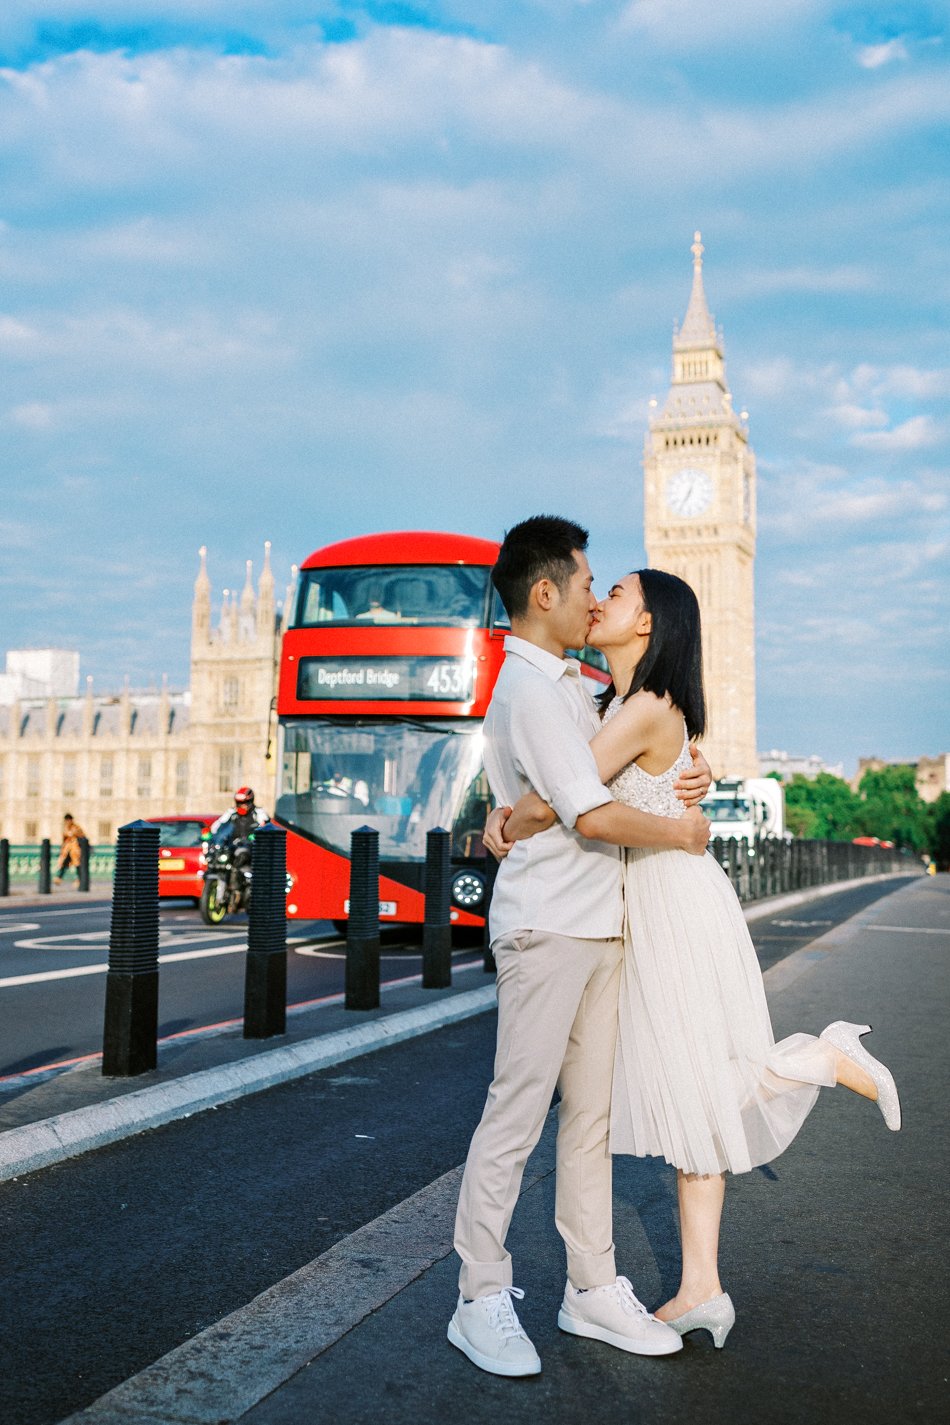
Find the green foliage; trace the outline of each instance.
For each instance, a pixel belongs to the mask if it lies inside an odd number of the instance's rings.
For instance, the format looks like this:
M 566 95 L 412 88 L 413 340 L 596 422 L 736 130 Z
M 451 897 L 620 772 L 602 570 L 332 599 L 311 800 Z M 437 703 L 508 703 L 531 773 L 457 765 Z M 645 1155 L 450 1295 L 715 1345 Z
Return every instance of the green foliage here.
M 930 839 L 930 810 L 917 793 L 914 765 L 904 764 L 864 772 L 859 788 L 863 804 L 859 821 L 861 834 L 874 836 L 917 851 L 924 851 Z
M 929 850 L 940 871 L 950 871 L 950 792 L 943 792 L 930 807 Z
M 793 835 L 819 839 L 850 840 L 859 833 L 855 828 L 861 809 L 861 800 L 842 779 L 827 773 L 819 773 L 814 779 L 796 773 L 786 787 L 786 810 L 788 826 Z
M 936 803 L 929 805 L 921 799 L 916 787 L 914 765 L 902 764 L 865 772 L 856 794 L 844 780 L 824 772 L 812 779 L 797 773 L 786 786 L 786 816 L 789 830 L 797 837 L 837 840 L 850 840 L 858 836 L 871 836 L 917 852 L 929 850 L 936 860 L 950 862 L 950 794 L 944 793 Z

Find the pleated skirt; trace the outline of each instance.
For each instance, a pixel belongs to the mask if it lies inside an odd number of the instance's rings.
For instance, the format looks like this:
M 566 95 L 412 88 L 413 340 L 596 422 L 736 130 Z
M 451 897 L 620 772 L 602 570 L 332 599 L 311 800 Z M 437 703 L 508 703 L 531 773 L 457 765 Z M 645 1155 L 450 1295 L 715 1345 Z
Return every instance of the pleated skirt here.
M 835 1050 L 812 1034 L 796 1033 L 775 1044 L 758 960 L 738 900 L 728 878 L 712 856 L 697 857 L 676 850 L 636 849 L 627 852 L 625 875 L 627 926 L 612 1103 L 610 1148 L 613 1153 L 660 1156 L 690 1174 L 741 1173 L 776 1158 L 792 1142 L 818 1097 L 819 1087 L 835 1084 Z

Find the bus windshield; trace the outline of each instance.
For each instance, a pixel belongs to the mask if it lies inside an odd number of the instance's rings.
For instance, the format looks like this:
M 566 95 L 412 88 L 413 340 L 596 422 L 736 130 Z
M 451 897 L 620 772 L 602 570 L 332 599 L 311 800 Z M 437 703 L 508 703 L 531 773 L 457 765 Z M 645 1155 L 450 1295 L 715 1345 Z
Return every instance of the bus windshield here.
M 483 855 L 481 836 L 491 799 L 482 763 L 482 723 L 457 719 L 415 721 L 390 719 L 381 721 L 308 718 L 283 722 L 283 749 L 276 814 L 282 822 L 330 850 L 349 856 L 351 832 L 365 825 L 378 829 L 380 861 L 416 862 L 425 860 L 427 831 L 440 826 L 452 831 L 452 855 L 463 856 Z
M 295 627 L 309 627 L 333 625 L 419 625 L 461 627 L 486 626 L 488 613 L 489 568 L 463 565 L 434 566 L 396 565 L 392 566 L 354 566 L 305 570 L 302 576 Z

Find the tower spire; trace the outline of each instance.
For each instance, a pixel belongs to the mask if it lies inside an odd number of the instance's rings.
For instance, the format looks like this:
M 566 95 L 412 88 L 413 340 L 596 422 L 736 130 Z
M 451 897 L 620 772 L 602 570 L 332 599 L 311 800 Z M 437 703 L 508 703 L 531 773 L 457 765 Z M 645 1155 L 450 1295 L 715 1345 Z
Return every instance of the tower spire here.
M 192 639 L 206 639 L 210 630 L 211 608 L 211 587 L 207 569 L 207 547 L 203 545 L 199 551 L 199 571 L 195 581 L 192 611 Z
M 691 248 L 693 256 L 693 282 L 685 318 L 674 339 L 674 348 L 680 350 L 687 348 L 717 348 L 719 344 L 714 322 L 709 310 L 703 284 L 702 263 L 704 248 L 701 238 L 701 232 L 696 230 Z
M 274 634 L 275 598 L 275 584 L 271 566 L 271 543 L 268 539 L 264 546 L 264 560 L 258 586 L 257 632 L 259 636 L 264 635 L 272 639 Z

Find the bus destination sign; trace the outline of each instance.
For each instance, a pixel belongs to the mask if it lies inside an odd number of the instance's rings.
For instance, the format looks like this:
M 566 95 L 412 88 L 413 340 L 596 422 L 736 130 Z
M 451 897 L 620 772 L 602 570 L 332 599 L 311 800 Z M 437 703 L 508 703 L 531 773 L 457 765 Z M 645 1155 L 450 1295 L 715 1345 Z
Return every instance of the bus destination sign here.
M 474 660 L 415 656 L 402 657 L 305 657 L 300 660 L 297 687 L 298 700 L 363 702 L 372 701 L 408 702 L 412 701 L 469 702 L 473 701 L 475 667 Z

